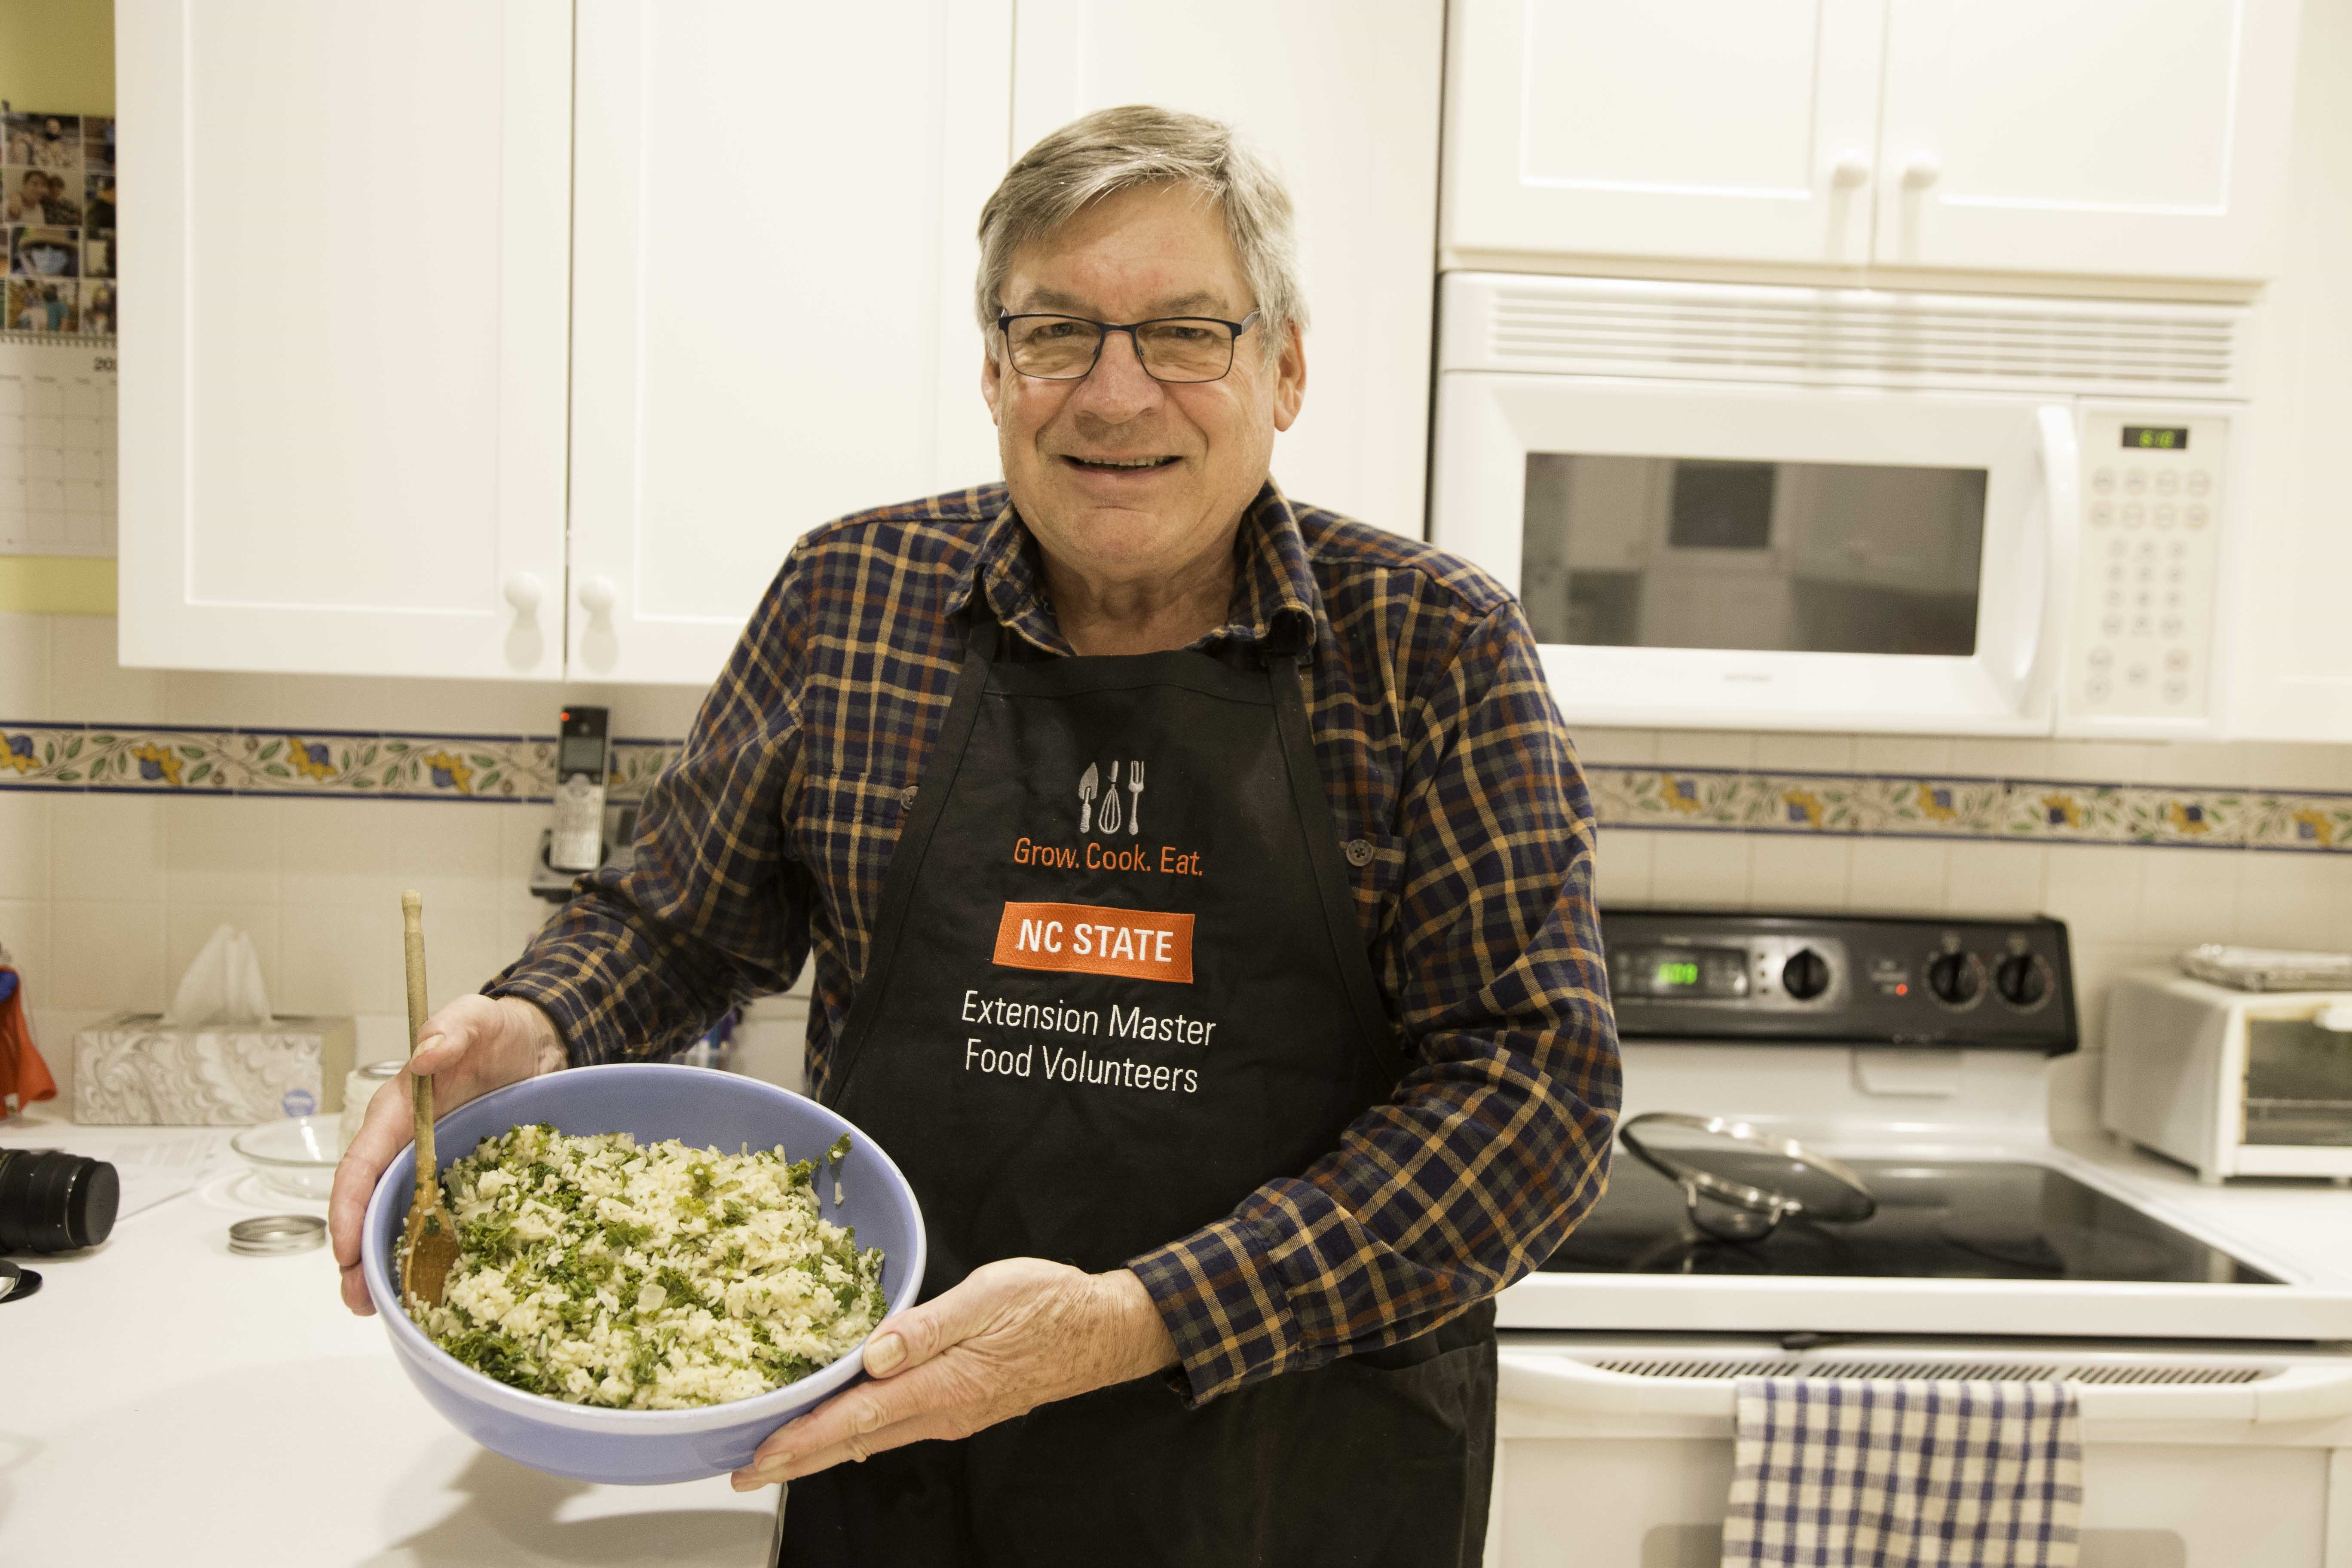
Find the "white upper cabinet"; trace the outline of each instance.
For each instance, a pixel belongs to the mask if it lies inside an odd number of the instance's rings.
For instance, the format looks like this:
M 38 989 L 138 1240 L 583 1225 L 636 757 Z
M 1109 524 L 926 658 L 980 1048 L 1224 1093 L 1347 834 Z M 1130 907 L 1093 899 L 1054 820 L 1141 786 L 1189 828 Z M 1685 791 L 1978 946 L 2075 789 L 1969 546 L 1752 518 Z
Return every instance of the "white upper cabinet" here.
M 1309 309 L 1307 395 L 1297 422 L 1276 441 L 1272 471 L 1287 494 L 1417 538 L 1422 533 L 1427 439 L 1444 21 L 1443 0 L 1196 0 L 1178 10 L 1142 0 L 1020 0 L 1016 18 L 1013 151 L 1015 156 L 1061 124 L 1097 109 L 1141 101 L 1232 121 L 1275 162 L 1295 199 L 1303 284 Z M 1171 18 L 1181 17 L 1181 39 L 1171 38 Z
M 1313 319 L 1306 410 L 1277 444 L 1274 469 L 1292 494 L 1418 535 L 1425 468 L 1444 10 L 1442 0 L 1202 0 L 1171 48 L 1165 5 L 1123 0 L 891 0 L 828 8 L 718 1 L 473 0 L 381 6 L 121 0 L 117 30 L 124 161 L 145 194 L 130 214 L 127 283 L 142 302 L 127 327 L 121 391 L 121 644 L 129 664 L 707 684 L 796 538 L 833 516 L 997 478 L 996 438 L 980 392 L 984 342 L 972 303 L 978 212 L 1016 152 L 1088 109 L 1146 100 L 1234 120 L 1283 167 L 1298 202 L 1302 271 Z
M 2270 224 L 2287 164 L 2297 12 L 2287 0 L 1890 0 L 1875 258 L 1882 263 L 2060 273 L 2241 279 L 2266 277 L 2277 267 Z
M 980 385 L 982 343 L 971 304 L 977 212 L 1006 165 L 1010 106 L 1013 0 L 882 0 L 853 6 L 781 6 L 763 0 L 580 0 L 572 311 L 571 672 L 577 679 L 702 683 L 714 679 L 753 606 L 798 535 L 836 515 L 996 478 L 999 459 Z
M 1666 5 L 1628 5 L 1620 0 L 1454 0 L 1448 105 L 1444 243 L 1474 251 L 1850 263 L 1867 260 L 1884 0 L 1681 0 Z
M 121 384 L 121 655 L 131 665 L 391 674 L 557 677 L 562 662 L 566 295 L 572 15 L 567 0 L 410 0 L 397 6 L 119 0 L 115 21 L 122 174 L 140 193 L 125 212 L 123 284 L 139 303 L 125 329 Z
M 1558 256 L 2247 280 L 2275 270 L 2271 228 L 2286 148 L 2297 19 L 2294 0 L 1692 0 L 1670 5 L 1609 5 L 1598 0 L 1456 0 L 1449 80 L 1444 245 L 1465 263 L 1510 268 L 1514 257 Z
M 2236 650 L 2229 711 L 2233 733 L 2248 739 L 2352 742 L 2352 507 L 2348 507 L 2344 441 L 2352 418 L 2352 95 L 2342 90 L 2346 61 L 2352 60 L 2352 5 L 2314 5 L 2305 16 L 2281 275 L 2265 292 L 2255 347 L 2244 500 L 2255 526 L 2243 533 L 2242 566 L 2231 586 Z M 2352 786 L 2352 772 L 2341 768 L 2310 782 L 2338 790 Z

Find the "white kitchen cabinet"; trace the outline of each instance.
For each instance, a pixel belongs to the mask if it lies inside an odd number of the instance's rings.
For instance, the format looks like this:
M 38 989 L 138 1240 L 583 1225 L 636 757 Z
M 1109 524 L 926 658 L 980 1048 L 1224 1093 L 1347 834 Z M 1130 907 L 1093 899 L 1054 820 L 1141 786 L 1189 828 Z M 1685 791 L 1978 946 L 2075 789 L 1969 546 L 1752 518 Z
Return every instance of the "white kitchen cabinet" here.
M 1890 265 L 2139 277 L 2259 279 L 2276 270 L 2271 231 L 2287 160 L 2297 13 L 2287 0 L 1889 0 L 1875 258 Z
M 2248 521 L 2230 597 L 2237 645 L 2228 710 L 2231 733 L 2249 739 L 2352 742 L 2352 636 L 2347 636 L 2347 584 L 2352 584 L 2352 486 L 2344 455 L 2352 411 L 2352 98 L 2342 90 L 2343 62 L 2352 58 L 2352 5 L 2314 5 L 2305 18 L 2282 270 L 2254 317 L 2259 334 L 2252 360 L 2252 414 L 2243 424 L 2249 446 L 2242 465 Z M 2334 789 L 2352 788 L 2352 772 L 2315 781 Z
M 1422 535 L 1426 461 L 1444 23 L 1443 0 L 1295 0 L 1271 6 L 1243 0 L 1200 0 L 1177 11 L 1141 0 L 1021 0 L 1014 34 L 1013 154 L 1083 112 L 1142 101 L 1232 121 L 1278 165 L 1296 203 L 1301 268 L 1310 315 L 1306 401 L 1296 425 L 1277 439 L 1272 470 L 1288 494 L 1414 537 Z
M 1691 0 L 1671 5 L 1623 5 L 1621 0 L 1454 0 L 1446 106 L 1445 244 L 1488 254 L 1535 253 L 1858 264 L 1867 260 L 1884 0 Z
M 977 213 L 1008 162 L 1013 0 L 898 0 L 845 7 L 779 6 L 758 0 L 580 0 L 572 289 L 570 671 L 596 679 L 707 683 L 716 676 L 754 605 L 798 535 L 835 515 L 997 477 L 993 428 L 980 393 L 982 342 L 971 303 Z
M 1454 260 L 1504 269 L 1580 257 L 2248 281 L 2270 275 L 2294 69 L 2296 0 L 1696 0 L 1671 6 L 1613 6 L 1596 0 L 1456 0 L 1450 57 L 1444 241 Z
M 1170 48 L 1163 7 L 1123 0 L 910 0 L 819 10 L 723 0 L 521 0 L 375 9 L 124 0 L 120 26 L 125 156 L 152 196 L 134 205 L 131 287 L 148 301 L 126 332 L 121 647 L 126 664 L 310 671 L 708 683 L 794 539 L 834 515 L 997 477 L 996 438 L 979 390 L 984 343 L 971 307 L 978 211 L 1015 153 L 1088 109 L 1144 100 L 1234 119 L 1283 166 L 1298 203 L 1302 268 L 1313 319 L 1306 411 L 1276 445 L 1276 473 L 1292 493 L 1417 537 L 1424 489 L 1443 19 L 1442 0 L 1306 1 L 1271 12 L 1227 0 L 1186 14 L 1198 36 L 1247 46 Z
M 124 212 L 122 285 L 139 302 L 124 329 L 121 392 L 121 658 L 131 665 L 387 674 L 554 677 L 561 673 L 572 9 L 566 0 L 420 0 L 396 6 L 119 0 L 116 30 L 121 173 L 140 195 Z

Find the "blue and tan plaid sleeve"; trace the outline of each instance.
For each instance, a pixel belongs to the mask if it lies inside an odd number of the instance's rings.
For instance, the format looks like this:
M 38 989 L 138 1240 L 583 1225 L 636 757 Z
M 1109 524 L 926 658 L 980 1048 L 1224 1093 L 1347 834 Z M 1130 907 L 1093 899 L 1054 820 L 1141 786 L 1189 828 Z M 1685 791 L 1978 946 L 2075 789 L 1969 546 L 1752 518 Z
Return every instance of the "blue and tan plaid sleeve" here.
M 534 1002 L 554 1021 L 573 1066 L 671 1056 L 690 1044 L 727 1008 L 790 986 L 808 952 L 811 897 L 805 871 L 785 854 L 783 806 L 795 787 L 801 752 L 795 679 L 807 623 L 799 551 L 795 551 L 764 597 L 698 715 L 682 754 L 653 784 L 640 810 L 634 868 L 587 877 L 518 960 L 483 989 Z
M 1518 605 L 1506 599 L 1460 641 L 1402 735 L 1407 773 L 1399 805 L 1405 861 L 1388 979 L 1408 1047 L 1409 1070 L 1391 1099 L 1356 1118 L 1336 1149 L 1298 1177 L 1266 1183 L 1228 1216 L 1129 1263 L 1158 1302 L 1179 1348 L 1182 1376 L 1195 1403 L 1275 1374 L 1427 1332 L 1526 1274 L 1557 1247 L 1602 1191 L 1619 1092 L 1618 1053 L 1593 902 L 1594 826 L 1585 787 Z

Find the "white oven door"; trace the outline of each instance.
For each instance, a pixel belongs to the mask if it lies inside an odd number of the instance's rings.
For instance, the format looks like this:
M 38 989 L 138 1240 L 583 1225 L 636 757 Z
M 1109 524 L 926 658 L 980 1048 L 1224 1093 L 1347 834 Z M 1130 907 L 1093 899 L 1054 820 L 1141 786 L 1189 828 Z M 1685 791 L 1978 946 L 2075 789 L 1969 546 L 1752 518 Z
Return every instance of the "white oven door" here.
M 1461 370 L 1441 376 L 1433 518 L 1434 542 L 1484 566 L 1517 592 L 1538 637 L 1559 705 L 1571 723 L 2048 734 L 2076 549 L 2078 464 L 2074 409 L 2065 399 L 1675 383 Z

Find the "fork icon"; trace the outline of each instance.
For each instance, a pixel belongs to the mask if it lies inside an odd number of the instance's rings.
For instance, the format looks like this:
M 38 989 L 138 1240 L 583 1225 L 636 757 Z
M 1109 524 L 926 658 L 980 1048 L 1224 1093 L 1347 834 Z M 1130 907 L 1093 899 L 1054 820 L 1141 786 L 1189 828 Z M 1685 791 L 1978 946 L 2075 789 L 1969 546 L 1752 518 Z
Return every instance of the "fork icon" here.
M 1129 830 L 1131 836 L 1139 835 L 1139 818 L 1138 815 L 1139 797 L 1145 787 L 1143 761 L 1139 758 L 1130 762 L 1129 784 L 1130 801 L 1129 815 Z

